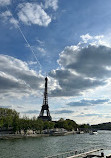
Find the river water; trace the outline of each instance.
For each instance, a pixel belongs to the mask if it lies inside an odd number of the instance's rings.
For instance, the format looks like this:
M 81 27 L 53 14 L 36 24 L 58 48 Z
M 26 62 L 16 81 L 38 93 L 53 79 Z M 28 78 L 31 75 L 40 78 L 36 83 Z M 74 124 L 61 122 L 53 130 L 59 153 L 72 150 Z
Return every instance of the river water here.
M 99 130 L 98 135 L 80 134 L 71 135 L 63 136 L 58 136 L 35 138 L 20 139 L 10 140 L 0 140 L 0 158 L 43 158 L 46 156 L 55 155 L 59 153 L 68 151 L 73 150 L 80 150 L 86 148 L 96 147 L 100 146 L 103 148 L 107 148 L 111 149 L 111 131 L 100 131 Z

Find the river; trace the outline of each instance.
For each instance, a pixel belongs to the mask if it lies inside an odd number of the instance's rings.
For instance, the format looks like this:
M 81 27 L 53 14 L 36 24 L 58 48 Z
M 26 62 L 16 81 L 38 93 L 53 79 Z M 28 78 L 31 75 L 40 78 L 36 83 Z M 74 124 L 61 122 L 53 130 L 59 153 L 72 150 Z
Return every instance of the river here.
M 80 150 L 86 148 L 97 147 L 95 146 L 108 147 L 110 150 L 111 148 L 111 131 L 100 131 L 99 130 L 98 135 L 80 134 L 71 135 L 63 136 L 58 136 L 34 138 L 19 139 L 11 140 L 0 140 L 0 158 L 43 158 L 46 156 L 59 154 L 58 153 L 69 151 L 72 150 Z

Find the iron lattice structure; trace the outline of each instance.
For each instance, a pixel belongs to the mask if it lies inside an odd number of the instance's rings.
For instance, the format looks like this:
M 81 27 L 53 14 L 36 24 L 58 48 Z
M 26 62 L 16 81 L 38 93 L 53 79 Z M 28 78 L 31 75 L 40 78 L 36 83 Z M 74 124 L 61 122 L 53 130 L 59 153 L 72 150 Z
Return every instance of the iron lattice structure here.
M 48 103 L 48 93 L 47 89 L 48 85 L 48 79 L 46 76 L 45 81 L 45 88 L 44 93 L 43 104 L 41 109 L 40 114 L 38 118 L 38 119 L 42 119 L 44 121 L 51 121 L 52 119 L 50 115 Z M 45 110 L 46 112 L 46 116 L 44 116 Z

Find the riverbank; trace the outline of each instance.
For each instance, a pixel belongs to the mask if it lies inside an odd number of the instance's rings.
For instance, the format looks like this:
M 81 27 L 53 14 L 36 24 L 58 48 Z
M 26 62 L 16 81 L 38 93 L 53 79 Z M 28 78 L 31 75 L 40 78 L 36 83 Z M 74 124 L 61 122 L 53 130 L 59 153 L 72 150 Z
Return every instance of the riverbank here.
M 3 134 L 5 135 L 0 135 L 0 140 L 14 139 L 20 139 L 24 138 L 37 137 L 48 137 L 50 135 L 48 134 L 32 134 L 28 135 L 14 134 Z
M 25 138 L 29 138 L 34 137 L 32 138 L 37 137 L 43 137 L 56 136 L 63 136 L 73 134 L 75 133 L 72 131 L 69 132 L 64 133 L 52 134 L 54 135 L 48 134 L 25 134 L 27 135 L 19 134 L 4 134 L 0 135 L 0 140 L 14 139 L 20 139 Z

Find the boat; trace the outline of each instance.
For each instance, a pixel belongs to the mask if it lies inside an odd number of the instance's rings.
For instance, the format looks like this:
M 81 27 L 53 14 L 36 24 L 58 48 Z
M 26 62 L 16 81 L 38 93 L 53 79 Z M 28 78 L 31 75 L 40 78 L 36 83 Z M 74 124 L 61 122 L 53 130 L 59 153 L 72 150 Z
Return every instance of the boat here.
M 97 132 L 91 132 L 88 134 L 93 135 L 97 135 L 99 133 Z
M 51 135 L 56 136 L 63 136 L 67 134 L 68 133 L 67 130 L 66 130 L 62 128 L 61 129 L 57 129 L 54 131 L 53 131 Z
M 97 135 L 99 133 L 96 131 L 91 130 L 89 133 L 91 135 Z

